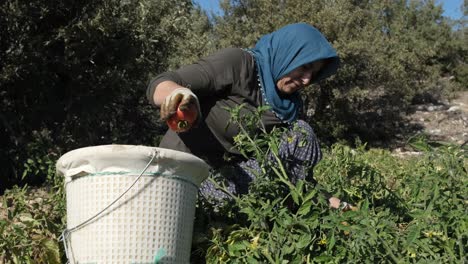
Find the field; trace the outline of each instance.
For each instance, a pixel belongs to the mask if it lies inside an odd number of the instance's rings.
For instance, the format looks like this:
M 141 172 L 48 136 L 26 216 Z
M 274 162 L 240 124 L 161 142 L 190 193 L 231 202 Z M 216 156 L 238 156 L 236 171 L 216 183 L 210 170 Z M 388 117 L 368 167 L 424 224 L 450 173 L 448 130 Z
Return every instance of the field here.
M 265 159 L 263 166 L 272 170 L 265 170 L 250 187 L 250 194 L 236 198 L 215 211 L 207 204 L 199 203 L 196 220 L 192 261 L 198 263 L 205 260 L 209 263 L 465 263 L 468 245 L 468 206 L 467 147 L 431 142 L 421 135 L 408 141 L 406 148 L 414 150 L 415 155 L 408 156 L 394 155 L 389 150 L 368 148 L 365 144 L 359 144 L 354 148 L 340 144 L 336 144 L 324 150 L 324 158 L 315 169 L 316 186 L 303 180 L 292 185 L 282 164 L 274 166 Z M 65 225 L 64 217 L 66 213 L 62 179 L 55 176 L 53 160 L 43 160 L 43 165 L 50 171 L 46 188 L 16 187 L 7 191 L 1 199 L 0 242 L 0 263 L 60 263 L 65 261 L 63 248 L 58 238 Z M 238 146 L 258 156 L 265 156 L 265 148 L 275 156 L 279 130 L 264 134 L 259 137 L 251 138 L 246 129 L 243 137 L 237 137 Z M 356 206 L 359 210 L 345 212 L 329 208 L 325 196 L 326 192 L 332 194 Z
M 356 1 L 296 0 L 292 1 L 248 0 L 221 1 L 223 12 L 218 15 L 206 13 L 195 1 L 144 0 L 132 1 L 0 1 L 0 95 L 0 129 L 0 263 L 67 263 L 60 235 L 66 227 L 66 198 L 63 179 L 55 173 L 55 164 L 62 154 L 81 147 L 111 144 L 157 146 L 167 129 L 167 124 L 161 120 L 160 110 L 149 102 L 144 90 L 158 74 L 190 64 L 225 47 L 253 48 L 264 35 L 291 23 L 304 22 L 316 27 L 333 46 L 340 58 L 340 68 L 336 74 L 300 91 L 303 102 L 302 116 L 314 129 L 322 145 L 323 159 L 313 170 L 316 184 L 308 181 L 292 182 L 287 167 L 278 156 L 278 142 L 289 138 L 280 129 L 258 134 L 258 115 L 240 117 L 236 109 L 232 109 L 232 120 L 244 130 L 235 139 L 239 151 L 260 162 L 261 171 L 249 188 L 249 193 L 217 206 L 203 199 L 198 199 L 191 259 L 195 263 L 467 263 L 468 239 L 468 81 L 466 17 L 447 17 L 444 3 L 453 1 Z M 219 88 L 194 90 L 205 109 L 205 98 L 215 101 L 234 91 L 216 75 L 212 83 Z M 327 201 L 329 194 L 338 197 L 355 206 L 357 210 L 347 212 L 330 208 Z M 220 171 L 209 178 L 222 190 L 224 176 Z M 466 13 L 466 0 L 465 5 L 457 7 Z
M 362 147 L 355 149 L 340 145 L 335 145 L 327 152 L 326 157 L 316 169 L 316 176 L 321 184 L 320 188 L 303 183 L 282 190 L 276 187 L 281 183 L 275 180 L 263 188 L 284 195 L 268 197 L 265 193 L 256 193 L 241 198 L 236 203 L 245 217 L 244 223 L 213 230 L 213 237 L 208 252 L 209 262 L 216 263 L 418 263 L 464 263 L 467 249 L 467 196 L 468 191 L 466 150 L 454 147 L 446 146 L 435 149 L 428 148 L 422 155 L 403 159 L 392 156 L 390 152 L 379 149 L 366 150 Z M 333 193 L 356 205 L 360 210 L 344 212 L 329 209 L 320 193 L 320 189 Z M 292 207 L 288 202 L 288 196 L 295 202 Z

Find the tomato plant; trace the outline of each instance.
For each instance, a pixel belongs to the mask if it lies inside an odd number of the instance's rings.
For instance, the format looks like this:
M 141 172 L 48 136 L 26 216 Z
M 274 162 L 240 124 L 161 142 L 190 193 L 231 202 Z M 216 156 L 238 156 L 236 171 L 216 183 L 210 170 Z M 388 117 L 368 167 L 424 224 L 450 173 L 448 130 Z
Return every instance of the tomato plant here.
M 240 136 L 236 137 L 236 146 L 243 148 L 242 152 L 259 160 L 262 171 L 250 184 L 248 194 L 234 197 L 232 203 L 225 202 L 214 210 L 209 209 L 210 200 L 202 200 L 200 206 L 213 222 L 209 224 L 205 239 L 208 243 L 197 245 L 196 252 L 208 263 L 465 263 L 468 245 L 466 204 L 468 160 L 467 147 L 444 145 L 434 148 L 427 144 L 418 155 L 411 158 L 402 158 L 382 149 L 369 149 L 364 143 L 355 148 L 338 144 L 323 149 L 323 159 L 314 170 L 314 177 L 318 183 L 314 184 L 303 180 L 293 183 L 288 180 L 287 170 L 281 162 L 272 163 L 262 158 L 270 154 L 277 155 L 278 143 L 282 133 L 274 130 L 258 135 L 250 136 L 246 124 L 251 123 L 256 128 L 260 127 L 256 118 L 250 119 L 234 109 L 231 114 L 241 130 Z M 357 206 L 360 210 L 343 212 L 329 208 L 323 193 L 329 193 Z M 222 180 L 230 176 L 214 175 L 210 179 L 221 182 L 216 188 L 229 193 Z

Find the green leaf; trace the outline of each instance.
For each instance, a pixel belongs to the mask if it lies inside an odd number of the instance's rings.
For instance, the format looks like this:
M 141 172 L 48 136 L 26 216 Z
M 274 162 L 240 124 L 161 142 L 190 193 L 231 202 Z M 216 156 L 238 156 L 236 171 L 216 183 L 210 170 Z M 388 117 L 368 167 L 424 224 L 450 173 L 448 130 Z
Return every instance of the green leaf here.
M 299 205 L 299 195 L 295 189 L 291 189 L 290 192 L 291 196 L 293 200 L 296 205 Z
M 236 252 L 241 251 L 246 249 L 246 245 L 244 243 L 240 242 L 235 242 L 235 243 L 228 245 L 228 249 L 230 253 L 236 254 Z
M 408 228 L 408 234 L 406 240 L 406 246 L 410 246 L 419 236 L 421 232 L 421 228 L 416 224 L 415 224 Z
M 331 251 L 333 248 L 336 242 L 335 237 L 334 231 L 330 237 L 328 245 L 327 250 Z
M 296 246 L 299 250 L 300 249 L 307 247 L 312 241 L 311 237 L 312 238 L 311 234 L 305 234 L 301 236 L 296 244 Z
M 303 180 L 299 180 L 296 185 L 296 188 L 297 192 L 301 194 L 301 196 L 302 196 L 304 184 L 304 181 Z
M 315 197 L 316 193 L 317 195 L 317 190 L 313 189 L 309 192 L 308 192 L 304 199 L 304 202 L 308 201 Z
M 57 264 L 61 264 L 59 248 L 57 242 L 51 239 L 46 239 L 41 243 L 45 250 L 46 256 L 45 263 Z
M 294 251 L 295 247 L 291 245 L 283 247 L 283 250 L 281 250 L 285 253 L 283 254 L 290 254 Z
M 432 147 L 429 145 L 427 137 L 423 136 L 418 136 L 410 139 L 408 143 L 414 149 L 418 151 L 421 151 L 428 152 L 432 150 Z
M 313 201 L 311 200 L 309 200 L 307 201 L 301 205 L 297 212 L 297 215 L 302 216 L 303 216 L 309 213 L 313 205 Z
M 325 255 L 321 255 L 317 257 L 312 258 L 314 259 L 313 260 L 320 263 L 326 262 L 330 262 L 334 259 L 330 256 Z

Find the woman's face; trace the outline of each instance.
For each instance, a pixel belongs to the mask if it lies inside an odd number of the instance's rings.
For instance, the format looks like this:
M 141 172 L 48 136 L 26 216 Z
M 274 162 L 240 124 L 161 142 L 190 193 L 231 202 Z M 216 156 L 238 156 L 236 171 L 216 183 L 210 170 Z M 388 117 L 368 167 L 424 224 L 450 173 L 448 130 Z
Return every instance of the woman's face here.
M 325 64 L 325 60 L 321 60 L 315 62 L 303 65 L 295 69 L 286 75 L 282 77 L 277 81 L 277 85 L 279 92 L 283 94 L 288 95 L 292 94 L 310 84 L 314 79 Z

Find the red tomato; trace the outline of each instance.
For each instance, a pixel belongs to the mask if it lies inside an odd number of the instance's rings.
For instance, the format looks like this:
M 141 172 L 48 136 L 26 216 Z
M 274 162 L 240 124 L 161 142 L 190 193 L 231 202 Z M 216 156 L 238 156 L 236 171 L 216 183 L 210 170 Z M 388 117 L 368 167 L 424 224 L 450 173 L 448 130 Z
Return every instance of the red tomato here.
M 176 132 L 184 132 L 189 130 L 193 125 L 197 118 L 198 113 L 195 105 L 191 104 L 187 110 L 183 111 L 182 111 L 178 108 L 175 114 L 166 121 L 166 122 L 170 129 Z

